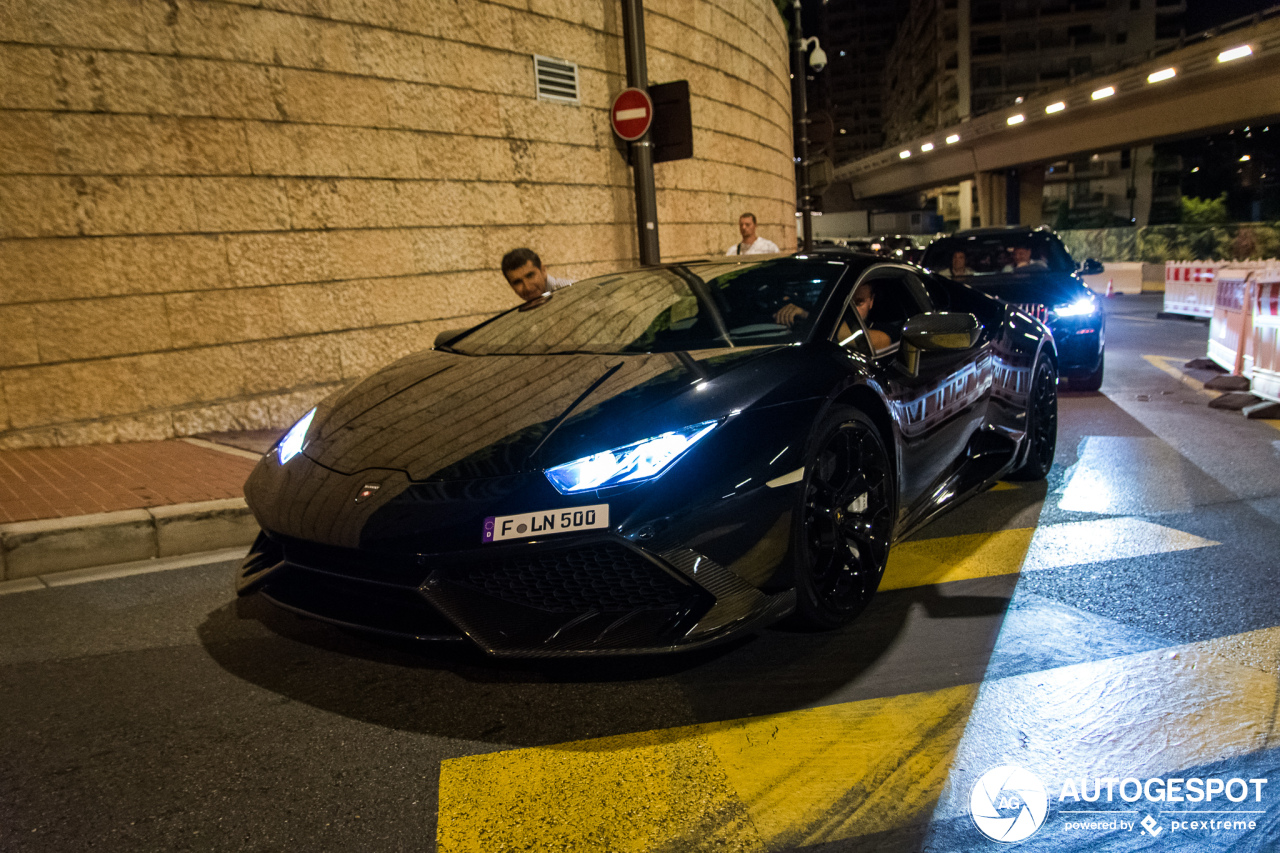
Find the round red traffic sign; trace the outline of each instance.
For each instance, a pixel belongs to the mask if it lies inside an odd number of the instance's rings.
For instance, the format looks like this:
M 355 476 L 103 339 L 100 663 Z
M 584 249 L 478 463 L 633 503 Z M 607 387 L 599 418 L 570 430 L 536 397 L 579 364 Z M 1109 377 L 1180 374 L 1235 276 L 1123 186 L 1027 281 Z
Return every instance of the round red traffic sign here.
M 611 123 L 614 133 L 624 141 L 635 141 L 644 135 L 651 125 L 653 114 L 653 107 L 651 99 L 645 91 L 635 88 L 625 88 L 614 98 L 611 110 Z

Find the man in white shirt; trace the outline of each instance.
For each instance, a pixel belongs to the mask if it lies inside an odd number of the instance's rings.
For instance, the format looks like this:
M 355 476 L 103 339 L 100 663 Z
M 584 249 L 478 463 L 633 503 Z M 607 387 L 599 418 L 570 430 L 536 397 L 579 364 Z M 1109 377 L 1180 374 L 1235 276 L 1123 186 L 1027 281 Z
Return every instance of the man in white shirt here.
M 1025 246 L 1016 246 L 1013 250 L 1013 263 L 1005 265 L 1002 269 L 1003 273 L 1013 272 L 1021 270 L 1028 271 L 1047 268 L 1047 264 L 1041 259 L 1032 260 L 1032 248 Z
M 757 222 L 754 214 L 749 212 L 741 215 L 739 219 L 739 227 L 742 240 L 727 250 L 726 255 L 768 254 L 780 252 L 779 248 L 775 243 L 756 235 Z
M 557 278 L 548 275 L 538 255 L 528 248 L 517 248 L 502 257 L 501 268 L 504 276 L 515 293 L 526 303 L 531 303 L 555 290 L 573 284 L 572 280 Z

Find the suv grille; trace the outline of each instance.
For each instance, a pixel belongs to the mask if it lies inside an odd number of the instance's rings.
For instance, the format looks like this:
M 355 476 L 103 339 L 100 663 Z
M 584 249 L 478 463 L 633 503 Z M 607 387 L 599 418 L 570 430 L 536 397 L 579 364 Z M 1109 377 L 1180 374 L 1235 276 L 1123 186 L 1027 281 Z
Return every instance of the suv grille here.
M 1015 304 L 1015 307 L 1037 320 L 1047 324 L 1049 320 L 1049 307 L 1043 304 L 1029 303 L 1031 304 Z

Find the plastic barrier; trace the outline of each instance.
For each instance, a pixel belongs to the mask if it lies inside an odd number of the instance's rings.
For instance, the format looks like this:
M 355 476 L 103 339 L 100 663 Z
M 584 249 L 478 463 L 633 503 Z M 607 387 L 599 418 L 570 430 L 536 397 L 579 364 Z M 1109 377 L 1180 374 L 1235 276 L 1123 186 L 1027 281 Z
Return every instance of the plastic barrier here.
M 1247 370 L 1250 365 L 1249 336 L 1243 335 L 1246 317 L 1245 298 L 1252 280 L 1253 270 L 1235 267 L 1218 270 L 1215 279 L 1215 296 L 1212 308 L 1207 356 L 1227 371 L 1248 375 Z M 1245 346 L 1242 352 L 1241 345 L 1243 339 Z
M 1215 273 L 1224 266 L 1225 262 L 1180 262 L 1168 261 L 1165 267 L 1165 285 L 1163 311 L 1167 313 L 1209 318 L 1213 317 L 1216 292 Z
M 1215 298 L 1210 326 L 1208 357 L 1226 370 L 1251 379 L 1251 392 L 1259 397 L 1280 403 L 1280 263 L 1272 261 L 1249 264 L 1250 268 L 1235 266 L 1218 270 L 1216 277 Z
M 1251 366 L 1251 392 L 1258 396 L 1276 402 L 1280 402 L 1280 266 L 1275 266 L 1255 274 L 1255 296 L 1253 319 L 1253 362 Z

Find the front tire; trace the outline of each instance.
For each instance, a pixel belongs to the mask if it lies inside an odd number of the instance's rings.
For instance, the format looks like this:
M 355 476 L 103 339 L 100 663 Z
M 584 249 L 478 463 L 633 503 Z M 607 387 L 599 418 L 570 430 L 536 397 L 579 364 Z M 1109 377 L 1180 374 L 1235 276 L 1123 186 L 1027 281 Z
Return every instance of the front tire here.
M 825 418 L 807 463 L 795 541 L 797 618 L 804 627 L 829 630 L 847 623 L 866 607 L 879 585 L 887 561 L 894 523 L 897 493 L 892 462 L 877 428 L 867 415 L 851 407 L 834 410 Z
M 1009 479 L 1030 481 L 1044 479 L 1052 466 L 1056 450 L 1057 428 L 1057 394 L 1058 374 L 1051 361 L 1041 356 L 1033 371 L 1027 411 L 1027 438 L 1028 446 L 1024 462 L 1009 475 Z

